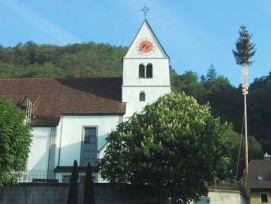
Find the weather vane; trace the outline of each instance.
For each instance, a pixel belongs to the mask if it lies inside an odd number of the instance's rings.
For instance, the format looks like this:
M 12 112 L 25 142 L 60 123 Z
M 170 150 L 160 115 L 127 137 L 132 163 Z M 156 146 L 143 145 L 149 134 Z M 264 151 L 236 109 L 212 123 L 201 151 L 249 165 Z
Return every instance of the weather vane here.
M 146 20 L 146 17 L 147 13 L 150 9 L 146 6 L 147 0 L 145 0 L 145 5 L 143 9 L 141 10 L 144 12 L 145 18 Z

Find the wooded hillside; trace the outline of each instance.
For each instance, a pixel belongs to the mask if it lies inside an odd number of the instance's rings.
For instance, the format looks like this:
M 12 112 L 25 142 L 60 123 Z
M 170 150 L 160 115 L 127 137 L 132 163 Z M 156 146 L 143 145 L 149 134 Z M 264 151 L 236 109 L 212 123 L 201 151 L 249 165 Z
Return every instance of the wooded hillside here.
M 61 47 L 53 45 L 38 45 L 30 41 L 24 44 L 20 43 L 16 46 L 6 48 L 0 45 L 0 77 L 85 77 L 108 76 L 121 76 L 122 68 L 122 59 L 128 48 L 120 47 L 115 47 L 108 44 L 85 43 L 83 44 L 74 44 Z
M 73 44 L 61 47 L 53 45 L 38 45 L 30 41 L 24 44 L 20 43 L 16 46 L 6 48 L 0 45 L 0 77 L 4 78 L 15 77 L 90 77 L 114 77 L 122 75 L 122 59 L 127 50 L 127 47 L 118 47 L 107 44 L 97 44 L 92 42 L 80 44 Z M 179 75 L 171 68 L 171 79 L 172 89 L 177 92 L 183 91 L 187 94 L 195 97 L 202 104 L 209 102 L 212 108 L 212 112 L 215 116 L 219 116 L 223 121 L 227 121 L 233 124 L 236 132 L 241 134 L 243 121 L 243 95 L 240 87 L 237 88 L 230 84 L 229 79 L 217 74 L 212 64 L 205 76 L 198 76 L 198 74 L 191 71 L 187 71 L 183 74 Z M 263 147 L 264 151 L 270 153 L 271 145 L 271 72 L 267 75 L 255 80 L 249 87 L 249 93 L 247 98 L 248 124 L 248 134 L 256 137 Z

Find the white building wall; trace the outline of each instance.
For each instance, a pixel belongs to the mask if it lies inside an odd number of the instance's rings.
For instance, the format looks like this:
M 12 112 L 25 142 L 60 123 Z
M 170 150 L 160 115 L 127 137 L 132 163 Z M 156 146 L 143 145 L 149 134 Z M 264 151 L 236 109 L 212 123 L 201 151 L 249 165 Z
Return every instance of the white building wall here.
M 138 86 L 170 86 L 170 82 L 169 63 L 169 59 L 165 58 L 159 59 L 144 59 L 138 58 L 140 59 L 124 59 L 123 62 L 123 86 L 137 85 Z M 153 68 L 153 77 L 151 78 L 139 78 L 139 65 L 144 63 L 145 67 L 148 63 L 151 63 Z
M 221 204 L 246 204 L 246 202 L 244 198 L 241 194 L 240 191 L 228 190 L 222 190 L 214 191 L 210 190 L 209 194 L 208 192 L 208 196 L 210 199 L 210 203 Z
M 60 139 L 59 146 L 58 151 L 59 149 L 59 156 L 57 164 L 59 166 L 69 166 L 73 165 L 73 161 L 76 160 L 80 165 L 81 147 L 81 143 L 83 139 L 83 133 L 84 127 L 97 127 L 97 151 L 105 144 L 105 139 L 112 130 L 115 130 L 117 125 L 122 121 L 122 117 L 114 115 L 110 116 L 110 115 L 101 116 L 97 115 L 98 116 L 63 116 L 62 121 L 61 134 L 62 134 Z M 96 157 L 99 158 L 98 152 Z
M 48 169 L 49 150 L 50 146 L 50 142 L 51 128 L 49 127 L 34 127 L 31 133 L 33 135 L 31 139 L 32 139 L 32 141 L 29 156 L 28 154 L 27 169 L 28 171 L 37 170 L 47 171 Z
M 123 100 L 124 102 L 128 102 L 126 107 L 126 111 L 125 118 L 127 117 L 128 118 L 132 116 L 135 112 L 138 113 L 139 113 L 143 110 L 146 105 L 151 104 L 156 101 L 159 97 L 163 96 L 168 93 L 170 93 L 170 87 L 147 87 L 147 86 L 143 88 L 144 87 L 135 87 L 129 86 L 131 87 L 127 87 L 123 88 Z M 142 90 L 145 94 L 146 100 L 144 101 L 139 101 L 139 95 Z
M 158 40 L 152 30 L 149 26 L 149 24 L 145 21 L 140 29 L 132 43 L 129 48 L 125 56 L 124 55 L 124 59 L 129 59 L 134 58 L 138 59 L 139 58 L 157 58 L 155 59 L 162 58 L 168 58 L 167 54 L 166 54 Z M 155 49 L 155 51 L 145 55 L 144 53 L 143 55 L 138 52 L 138 46 L 142 40 L 146 40 L 146 39 L 151 41 L 152 42 Z
M 128 119 L 136 112 L 138 113 L 142 111 L 145 106 L 154 102 L 160 97 L 170 92 L 170 79 L 169 58 L 162 47 L 149 25 L 145 20 L 131 45 L 123 59 L 123 74 L 122 97 L 122 101 L 126 103 L 126 113 L 124 116 L 124 120 Z M 139 77 L 139 67 L 142 63 L 145 68 L 145 76 L 146 74 L 146 68 L 148 64 L 152 64 L 152 78 L 143 77 Z M 140 52 L 139 46 L 141 42 L 147 40 L 153 44 L 153 50 L 148 53 L 144 53 Z M 145 93 L 145 101 L 140 101 L 139 96 L 140 92 Z
M 141 112 L 146 105 L 154 102 L 160 97 L 170 92 L 171 88 L 170 87 L 169 60 L 164 58 L 162 59 L 138 59 L 124 59 L 123 66 L 123 76 L 122 97 L 122 101 L 127 103 L 126 107 L 125 120 L 131 117 L 133 113 L 137 112 L 137 113 Z M 142 62 L 145 66 L 149 63 L 153 64 L 153 78 L 139 78 L 139 66 Z M 145 96 L 145 101 L 140 101 L 139 96 L 140 92 L 144 92 L 146 97 Z

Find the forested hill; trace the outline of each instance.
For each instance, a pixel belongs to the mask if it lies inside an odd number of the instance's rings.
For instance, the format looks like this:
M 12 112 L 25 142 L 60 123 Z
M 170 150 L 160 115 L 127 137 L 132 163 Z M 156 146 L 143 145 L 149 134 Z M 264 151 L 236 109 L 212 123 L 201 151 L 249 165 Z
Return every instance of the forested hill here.
M 115 47 L 108 44 L 85 43 L 81 44 L 73 44 L 61 47 L 53 45 L 38 45 L 30 41 L 24 44 L 20 43 L 16 46 L 6 48 L 0 45 L 0 77 L 68 77 L 79 77 L 116 76 L 121 76 L 122 70 L 122 59 L 127 50 L 127 47 Z
M 96 77 L 114 77 L 122 75 L 122 59 L 128 48 L 112 46 L 108 44 L 97 44 L 92 42 L 80 44 L 73 44 L 65 46 L 45 45 L 38 45 L 30 41 L 24 44 L 20 43 L 16 46 L 6 48 L 0 45 L 0 77 L 4 78 L 15 77 Z M 186 94 L 194 96 L 200 103 L 204 104 L 208 102 L 212 108 L 213 115 L 218 116 L 224 121 L 227 121 L 232 123 L 236 132 L 241 134 L 243 121 L 243 97 L 241 88 L 237 88 L 231 85 L 228 79 L 217 74 L 215 68 L 211 65 L 205 76 L 199 76 L 195 73 L 191 71 L 187 71 L 183 74 L 179 75 L 171 68 L 171 79 L 172 89 L 177 92 L 184 91 Z M 263 150 L 271 154 L 271 118 L 271 74 L 256 80 L 249 86 L 249 93 L 247 97 L 248 123 L 248 134 L 256 137 L 263 147 Z

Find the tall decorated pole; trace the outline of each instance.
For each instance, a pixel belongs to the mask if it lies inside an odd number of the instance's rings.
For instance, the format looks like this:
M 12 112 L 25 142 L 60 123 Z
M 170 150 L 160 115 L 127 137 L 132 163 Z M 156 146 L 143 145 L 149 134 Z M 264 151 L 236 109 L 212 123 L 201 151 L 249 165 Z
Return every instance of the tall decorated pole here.
M 237 64 L 242 66 L 242 93 L 244 96 L 244 119 L 245 145 L 245 158 L 246 165 L 245 175 L 247 179 L 248 173 L 248 148 L 247 129 L 247 107 L 246 96 L 248 93 L 248 66 L 252 64 L 254 62 L 249 59 L 254 56 L 256 51 L 255 50 L 255 44 L 249 42 L 252 36 L 253 35 L 250 35 L 246 29 L 246 26 L 242 25 L 240 28 L 239 35 L 240 35 L 235 45 L 236 45 L 236 50 L 232 50 L 235 59 Z
M 242 68 L 242 92 L 244 96 L 244 124 L 245 142 L 245 167 L 246 167 L 245 171 L 246 177 L 248 174 L 248 146 L 247 129 L 247 109 L 246 96 L 248 93 L 248 69 L 246 65 L 243 65 Z

